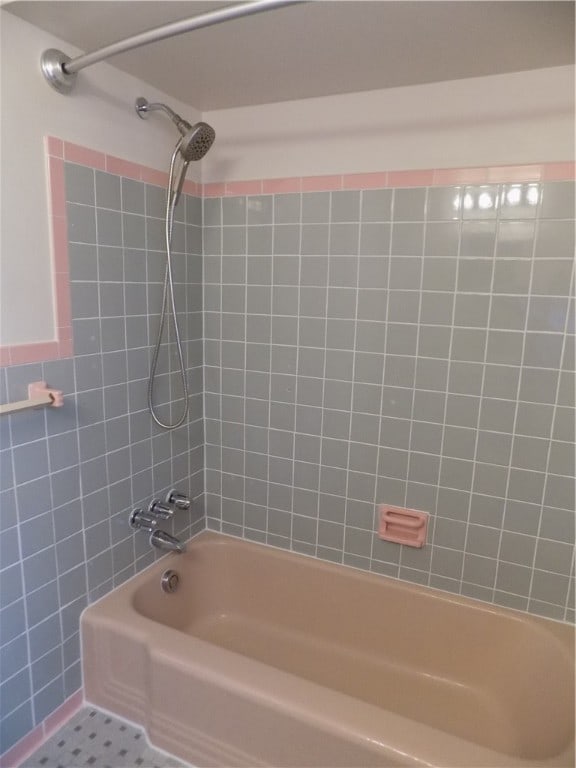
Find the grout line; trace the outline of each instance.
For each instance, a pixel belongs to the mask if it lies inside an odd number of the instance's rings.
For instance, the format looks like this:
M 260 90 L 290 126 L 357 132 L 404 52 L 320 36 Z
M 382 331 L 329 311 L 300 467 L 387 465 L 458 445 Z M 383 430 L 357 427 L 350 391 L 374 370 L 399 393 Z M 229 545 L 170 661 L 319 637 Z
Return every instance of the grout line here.
M 296 417 L 298 401 L 298 389 L 300 354 L 300 324 L 301 292 L 298 286 L 297 304 L 296 327 L 295 384 L 294 389 L 294 413 L 292 425 L 293 432 L 292 445 L 292 462 L 291 519 L 290 534 L 291 548 L 293 551 L 294 531 L 294 494 L 296 475 Z M 304 199 L 303 194 L 299 192 L 299 231 L 298 254 L 298 284 L 300 287 L 302 281 L 303 249 L 303 221 Z M 314 545 L 316 548 L 317 540 Z
M 388 246 L 386 250 L 386 263 L 387 271 L 385 281 L 386 286 L 385 293 L 386 306 L 382 355 L 382 371 L 380 383 L 380 404 L 378 416 L 378 437 L 376 457 L 375 483 L 373 501 L 373 521 L 372 530 L 376 532 L 379 528 L 378 505 L 378 489 L 380 474 L 380 460 L 382 443 L 384 396 L 385 391 L 386 355 L 388 340 L 388 331 L 390 320 L 390 255 L 392 251 L 392 241 L 394 222 L 394 214 L 396 206 L 396 190 L 390 190 L 390 210 L 389 217 L 390 223 L 388 233 Z M 375 536 L 373 534 L 371 548 L 371 562 L 374 558 Z M 400 576 L 400 567 L 401 553 L 398 554 L 397 575 Z
M 352 354 L 352 365 L 351 376 L 349 418 L 347 456 L 346 467 L 345 500 L 343 531 L 344 538 L 343 543 L 343 550 L 345 558 L 347 546 L 348 512 L 349 487 L 350 479 L 350 462 L 352 442 L 352 428 L 354 408 L 354 397 L 356 381 L 357 342 L 358 320 L 359 294 L 360 258 L 361 244 L 361 235 L 362 229 L 360 223 L 358 223 L 358 229 L 355 258 L 356 262 L 354 293 L 354 324 Z M 361 191 L 358 196 L 358 221 L 361 222 L 362 218 L 362 210 L 363 196 Z M 373 543 L 371 539 L 370 546 L 370 560 L 372 555 Z M 323 401 L 323 409 L 326 408 Z M 330 281 L 328 278 L 328 286 Z
M 522 347 L 520 359 L 519 372 L 516 394 L 514 409 L 514 416 L 512 429 L 509 459 L 507 467 L 507 474 L 503 515 L 499 539 L 494 580 L 494 586 L 492 595 L 494 599 L 498 586 L 502 545 L 505 529 L 505 521 L 508 508 L 510 485 L 513 467 L 512 463 L 518 418 L 519 406 L 525 359 L 530 305 L 533 292 L 534 267 L 535 263 L 536 246 L 539 233 L 539 217 L 535 217 L 535 225 L 533 233 L 528 290 L 528 300 L 523 330 Z M 540 504 L 542 504 L 544 496 L 544 487 L 543 485 Z M 538 209 L 541 210 L 541 198 L 538 202 Z
M 124 279 L 126 274 L 126 267 L 124 202 L 122 178 L 119 182 L 121 217 L 122 267 Z M 126 284 L 123 290 L 123 295 L 125 311 L 123 327 L 125 340 L 124 361 L 126 368 L 127 378 L 130 382 L 128 355 L 128 326 L 126 307 L 127 301 Z M 128 457 L 130 472 L 130 479 L 134 476 L 133 465 L 132 436 L 132 429 L 130 417 L 127 415 L 128 445 Z M 136 562 L 136 530 L 132 538 L 132 563 Z M 128 402 L 128 412 L 130 412 L 130 394 L 128 381 L 125 390 Z M 146 254 L 147 238 L 147 229 L 144 221 L 144 253 Z M 132 505 L 134 500 L 133 483 L 132 478 L 130 484 L 130 500 Z M 146 277 L 148 276 L 148 266 L 146 256 L 144 256 L 144 266 Z M 112 551 L 115 546 L 112 541 L 112 527 L 110 522 L 110 542 Z M 113 510 L 112 497 L 109 490 L 109 510 Z M 107 450 L 109 440 L 105 425 L 105 443 Z M 114 556 L 112 552 L 112 567 L 114 572 Z M 87 563 L 87 553 L 85 540 L 85 560 Z M 107 480 L 109 480 L 108 465 L 107 461 Z M 86 592 L 88 595 L 88 583 L 86 583 Z M 106 406 L 104 402 L 104 412 L 106 416 Z M 104 358 L 102 358 L 102 365 L 104 370 Z M 87 570 L 86 566 L 86 579 L 88 582 Z M 103 339 L 100 340 L 103 348 Z
M 243 234 L 245 243 L 244 253 L 241 257 L 245 259 L 244 272 L 244 285 L 243 289 L 244 309 L 243 327 L 244 331 L 243 351 L 244 355 L 243 386 L 243 448 L 242 452 L 243 474 L 242 487 L 243 491 L 242 498 L 242 535 L 244 538 L 246 523 L 246 487 L 247 483 L 246 468 L 246 456 L 247 452 L 246 439 L 246 417 L 247 395 L 247 362 L 248 340 L 248 271 L 249 267 L 248 240 L 248 198 L 243 196 L 244 214 Z M 220 310 L 221 316 L 224 314 L 222 305 Z
M 420 267 L 418 297 L 418 307 L 416 325 L 415 355 L 414 376 L 413 380 L 411 405 L 410 410 L 406 470 L 406 480 L 405 484 L 403 506 L 408 508 L 408 495 L 411 483 L 410 476 L 411 462 L 413 454 L 419 452 L 412 449 L 413 438 L 414 418 L 416 399 L 416 378 L 418 374 L 418 369 L 421 323 L 425 260 L 429 225 L 428 218 L 429 196 L 429 189 L 426 187 L 425 191 L 422 227 L 422 239 L 421 252 L 417 258 L 420 260 Z M 433 511 L 429 511 L 430 517 L 429 521 L 432 525 L 432 533 L 428 533 L 430 548 L 430 561 L 428 569 L 428 582 L 429 584 L 432 565 L 432 560 L 434 552 L 434 542 L 436 526 L 437 493 Z M 401 546 L 399 558 L 399 569 L 403 567 L 403 558 L 405 551 Z M 439 461 L 437 486 L 440 486 L 440 474 L 442 458 L 442 449 Z M 448 375 L 449 363 L 448 361 L 446 376 L 446 388 L 448 391 Z M 445 404 L 444 425 L 446 420 L 446 406 Z M 456 259 L 456 271 L 458 262 Z M 446 394 L 446 404 L 448 395 Z
M 219 304 L 220 308 L 218 315 L 218 327 L 219 361 L 220 365 L 219 376 L 219 407 L 218 418 L 220 434 L 218 478 L 218 488 L 219 518 L 218 531 L 222 530 L 223 511 L 222 507 L 223 473 L 222 469 L 223 461 L 224 426 L 223 411 L 223 389 L 222 385 L 223 377 L 223 360 L 222 317 L 223 295 L 224 245 L 223 212 L 223 200 L 219 197 L 218 202 L 220 227 L 219 230 L 219 262 L 220 286 L 219 294 L 220 298 Z
M 324 321 L 324 341 L 322 350 L 323 355 L 322 395 L 321 399 L 322 405 L 325 401 L 327 358 L 328 318 L 327 319 L 329 292 L 331 259 L 333 256 L 331 252 L 333 249 L 332 245 L 333 235 L 332 221 L 333 195 L 331 190 L 328 194 L 328 219 L 327 223 L 328 231 L 328 244 L 326 285 L 324 293 L 324 312 L 320 319 Z M 319 552 L 320 512 L 322 494 L 322 470 L 324 466 L 322 458 L 324 447 L 324 422 L 325 410 L 322 406 L 320 416 L 319 445 L 320 454 L 319 459 L 318 492 L 316 521 L 315 554 L 317 557 Z M 339 558 L 338 562 L 342 563 L 345 549 L 345 541 L 343 538 L 342 549 L 339 553 Z
M 470 483 L 470 492 L 466 516 L 464 541 L 462 547 L 463 555 L 460 576 L 460 591 L 464 582 L 464 576 L 471 520 L 473 499 L 476 494 L 475 489 L 476 474 L 479 440 L 481 429 L 481 422 L 485 390 L 486 372 L 488 361 L 489 334 L 492 311 L 498 242 L 498 236 L 499 216 L 502 202 L 503 186 L 498 187 L 496 202 L 496 230 L 493 250 L 491 258 L 492 262 L 490 281 L 490 288 L 486 323 L 487 327 L 484 342 L 484 354 L 478 412 L 476 422 L 474 440 L 474 449 L 472 462 L 472 471 Z M 526 317 L 528 317 L 528 307 L 526 307 Z M 459 283 L 456 279 L 456 291 Z M 494 579 L 496 583 L 496 573 Z M 502 525 L 505 523 L 503 518 Z
M 460 211 L 458 221 L 458 242 L 456 260 L 455 285 L 453 296 L 450 324 L 448 352 L 448 361 L 446 369 L 446 392 L 444 396 L 443 413 L 441 424 L 441 432 L 436 492 L 435 497 L 435 517 L 438 517 L 438 508 L 440 499 L 441 479 L 444 459 L 449 457 L 445 457 L 445 444 L 448 403 L 450 392 L 450 379 L 453 363 L 460 361 L 455 361 L 453 354 L 454 338 L 456 325 L 455 321 L 456 315 L 456 299 L 459 279 L 464 219 L 462 211 Z M 437 533 L 435 521 L 432 537 L 428 584 L 432 576 L 435 545 L 435 541 Z M 464 187 L 459 187 L 460 199 L 462 199 L 461 194 Z M 470 487 L 470 497 L 473 491 Z

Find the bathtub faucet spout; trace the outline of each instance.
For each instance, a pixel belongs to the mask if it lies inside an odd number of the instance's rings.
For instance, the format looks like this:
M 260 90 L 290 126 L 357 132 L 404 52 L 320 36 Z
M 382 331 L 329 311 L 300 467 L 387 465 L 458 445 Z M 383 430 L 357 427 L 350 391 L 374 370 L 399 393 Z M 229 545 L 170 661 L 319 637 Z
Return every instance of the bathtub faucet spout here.
M 151 533 L 150 540 L 151 545 L 163 551 L 169 551 L 180 554 L 186 551 L 186 545 L 166 532 L 159 529 L 156 529 Z

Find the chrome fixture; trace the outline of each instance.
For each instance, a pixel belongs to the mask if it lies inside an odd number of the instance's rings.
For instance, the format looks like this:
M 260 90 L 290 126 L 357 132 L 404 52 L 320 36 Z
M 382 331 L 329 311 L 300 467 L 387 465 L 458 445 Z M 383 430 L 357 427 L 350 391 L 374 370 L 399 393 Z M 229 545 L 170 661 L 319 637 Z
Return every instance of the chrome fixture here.
M 162 503 L 159 499 L 153 499 L 148 508 L 148 512 L 151 516 L 158 517 L 162 519 L 171 519 L 174 513 L 174 511 L 171 507 L 166 504 Z
M 210 125 L 204 122 L 198 122 L 193 126 L 181 117 L 165 104 L 161 103 L 150 103 L 143 97 L 138 97 L 135 103 L 136 112 L 142 119 L 146 119 L 150 111 L 161 110 L 171 118 L 182 136 L 182 140 L 179 145 L 180 153 L 186 165 L 179 181 L 179 193 L 183 182 L 187 166 L 190 161 L 198 161 L 207 153 L 215 139 L 215 131 Z
M 163 551 L 174 552 L 178 554 L 184 553 L 186 549 L 186 545 L 181 542 L 176 538 L 164 531 L 156 528 L 150 535 L 150 544 L 155 547 Z
M 136 99 L 135 106 L 137 113 L 142 119 L 146 119 L 148 112 L 152 111 L 161 110 L 165 112 L 171 118 L 182 135 L 183 137 L 190 128 L 190 124 L 182 118 L 170 108 L 166 105 L 162 103 L 154 103 L 150 104 L 147 99 L 140 97 Z
M 141 508 L 134 509 L 129 518 L 129 524 L 133 529 L 147 531 L 151 533 L 149 541 L 151 545 L 163 551 L 173 551 L 177 553 L 183 553 L 185 550 L 185 545 L 165 531 L 159 529 L 156 517 L 151 514 L 169 517 L 173 514 L 171 510 L 156 499 L 150 506 L 148 513 L 145 513 Z M 167 509 L 170 514 L 166 515 L 161 514 Z
M 41 56 L 41 69 L 44 76 L 49 85 L 61 94 L 68 94 L 73 89 L 76 79 L 76 74 L 69 73 L 66 67 L 71 64 L 73 60 L 61 51 L 57 49 L 50 48 L 45 50 Z
M 147 395 L 150 414 L 157 425 L 168 430 L 174 429 L 182 425 L 187 417 L 189 409 L 189 396 L 182 344 L 176 309 L 172 264 L 172 238 L 174 214 L 183 186 L 189 162 L 201 159 L 211 147 L 215 137 L 215 130 L 206 123 L 200 122 L 193 126 L 182 118 L 169 107 L 160 103 L 150 104 L 144 97 L 139 97 L 135 104 L 136 113 L 141 117 L 145 117 L 149 111 L 161 110 L 171 118 L 181 134 L 173 152 L 170 164 L 165 217 L 166 266 L 164 280 L 162 304 L 158 332 L 151 363 Z M 180 377 L 182 385 L 184 404 L 183 412 L 175 422 L 163 422 L 157 414 L 153 401 L 156 371 L 167 313 L 172 321 L 177 351 Z M 181 163 L 176 182 L 175 166 L 179 155 Z
M 135 106 L 136 112 L 142 119 L 146 119 L 149 112 L 159 110 L 165 112 L 172 120 L 183 137 L 186 138 L 190 131 L 194 130 L 195 135 L 191 140 L 187 140 L 184 147 L 180 147 L 182 154 L 185 160 L 199 160 L 204 156 L 210 147 L 214 139 L 215 134 L 213 129 L 207 124 L 203 122 L 199 122 L 193 127 L 170 108 L 166 105 L 162 103 L 149 103 L 143 96 L 136 99 Z
M 134 509 L 130 516 L 129 521 L 130 526 L 136 530 L 143 530 L 152 532 L 156 529 L 158 524 L 155 518 L 147 514 L 141 509 Z
M 166 504 L 174 506 L 176 509 L 184 511 L 188 510 L 190 508 L 191 504 L 189 497 L 185 494 L 175 489 L 171 489 L 167 494 L 165 500 Z
M 161 580 L 161 587 L 164 592 L 169 593 L 173 593 L 177 590 L 179 583 L 179 576 L 177 572 L 171 569 L 165 571 L 162 575 Z
M 246 2 L 160 26 L 118 41 L 95 51 L 71 58 L 58 49 L 49 49 L 44 51 L 41 57 L 41 68 L 46 80 L 59 93 L 66 94 L 71 92 L 75 84 L 77 73 L 81 70 L 108 58 L 145 45 L 197 29 L 214 25 L 230 20 L 300 3 L 304 0 L 257 0 L 253 2 Z

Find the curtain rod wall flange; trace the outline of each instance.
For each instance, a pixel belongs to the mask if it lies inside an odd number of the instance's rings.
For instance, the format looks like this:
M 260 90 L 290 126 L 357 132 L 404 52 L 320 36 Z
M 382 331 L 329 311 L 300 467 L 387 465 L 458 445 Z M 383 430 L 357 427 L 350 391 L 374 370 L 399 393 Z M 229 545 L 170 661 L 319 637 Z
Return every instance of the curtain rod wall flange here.
M 193 30 L 218 24 L 233 19 L 251 15 L 282 7 L 301 3 L 307 0 L 256 0 L 252 2 L 248 2 L 226 7 L 212 12 L 170 23 L 121 40 L 92 52 L 81 55 L 73 59 L 57 49 L 48 49 L 41 55 L 41 67 L 44 77 L 51 86 L 60 93 L 67 94 L 71 92 L 75 84 L 77 71 L 115 55 L 164 39 L 179 35 Z
M 49 85 L 61 94 L 68 94 L 73 90 L 77 76 L 75 73 L 69 73 L 65 71 L 64 66 L 73 60 L 61 51 L 57 49 L 47 49 L 42 53 L 40 62 L 43 75 Z

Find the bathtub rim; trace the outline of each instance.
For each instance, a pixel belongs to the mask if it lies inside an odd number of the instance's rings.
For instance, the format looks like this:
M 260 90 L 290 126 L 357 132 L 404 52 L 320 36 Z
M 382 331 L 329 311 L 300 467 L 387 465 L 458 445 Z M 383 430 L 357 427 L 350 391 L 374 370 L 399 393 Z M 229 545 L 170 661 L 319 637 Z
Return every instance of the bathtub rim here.
M 576 634 L 576 624 L 564 619 L 543 616 L 524 610 L 488 602 L 482 599 L 459 594 L 439 588 L 364 569 L 345 563 L 339 563 L 271 544 L 253 540 L 205 528 L 191 536 L 186 542 L 187 546 L 201 539 L 218 541 L 225 540 L 271 549 L 277 552 L 304 558 L 315 563 L 336 566 L 356 573 L 375 577 L 379 580 L 385 580 L 390 586 L 397 585 L 417 594 L 421 592 L 449 602 L 481 610 L 486 609 L 490 613 L 526 619 L 550 628 L 550 625 L 557 625 L 568 629 L 557 631 L 572 631 Z M 177 564 L 179 555 L 168 552 L 89 604 L 82 610 L 80 618 L 91 608 L 115 593 L 131 585 L 138 579 L 144 581 L 143 574 L 150 574 L 156 569 L 161 570 L 160 563 L 168 563 Z

